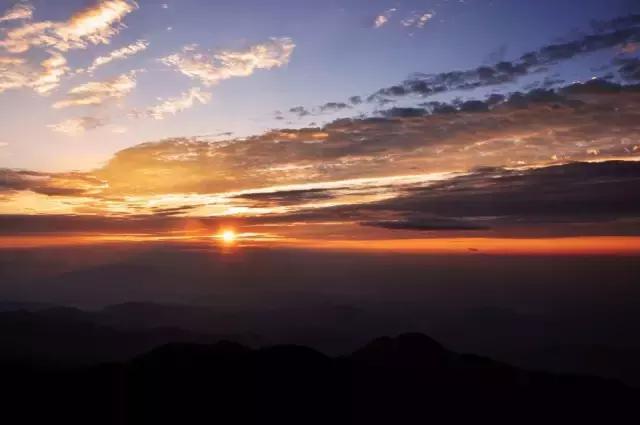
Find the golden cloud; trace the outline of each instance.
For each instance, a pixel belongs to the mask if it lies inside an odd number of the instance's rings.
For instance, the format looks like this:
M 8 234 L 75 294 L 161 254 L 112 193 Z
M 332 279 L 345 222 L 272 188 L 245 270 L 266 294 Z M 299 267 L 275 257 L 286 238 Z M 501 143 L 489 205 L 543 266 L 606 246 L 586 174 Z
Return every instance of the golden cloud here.
M 407 117 L 338 120 L 322 128 L 280 129 L 250 137 L 206 141 L 201 138 L 178 138 L 134 146 L 118 152 L 103 168 L 71 176 L 30 174 L 8 170 L 4 183 L 11 193 L 4 196 L 15 210 L 17 193 L 29 191 L 48 196 L 76 196 L 83 199 L 73 203 L 75 213 L 129 216 L 144 214 L 168 216 L 230 216 L 257 217 L 255 223 L 305 221 L 361 222 L 384 229 L 427 229 L 475 231 L 504 223 L 496 218 L 514 210 L 509 201 L 518 198 L 518 214 L 529 212 L 527 200 L 535 198 L 540 212 L 533 220 L 547 219 L 543 214 L 568 214 L 587 200 L 595 218 L 599 210 L 598 199 L 612 199 L 637 184 L 638 165 L 606 162 L 610 159 L 640 160 L 640 128 L 636 125 L 640 107 L 640 91 L 635 87 L 590 82 L 545 95 L 521 95 L 481 112 L 458 111 Z M 101 125 L 100 120 L 84 118 L 51 125 L 52 130 L 73 133 Z M 475 199 L 471 206 L 492 224 L 477 223 L 465 201 Z M 626 216 L 635 214 L 636 197 L 626 196 L 633 202 L 624 207 Z M 606 211 L 606 219 L 622 215 L 622 211 Z M 559 194 L 549 201 L 544 194 L 552 190 Z M 167 106 L 157 113 L 173 113 L 179 105 L 172 109 Z M 453 217 L 438 217 L 440 207 Z M 588 161 L 592 164 L 570 166 L 573 161 Z M 570 202 L 562 210 L 555 202 Z
M 107 44 L 114 35 L 118 34 L 122 27 L 121 22 L 125 16 L 137 8 L 137 4 L 131 0 L 100 0 L 97 4 L 75 14 L 68 20 L 63 22 L 45 21 L 28 23 L 7 32 L 5 38 L 0 41 L 0 46 L 12 53 L 20 53 L 28 51 L 33 47 L 48 47 L 63 51 L 86 48 L 90 44 Z
M 199 88 L 195 87 L 177 97 L 170 98 L 155 106 L 151 107 L 147 110 L 147 114 L 153 119 L 160 120 L 164 119 L 166 115 L 174 115 L 177 113 L 192 107 L 195 103 L 205 104 L 211 101 L 211 93 L 206 92 Z
M 71 106 L 96 105 L 101 104 L 110 99 L 121 98 L 125 96 L 133 90 L 136 86 L 136 72 L 135 70 L 106 81 L 96 81 L 83 84 L 72 89 L 68 92 L 66 98 L 53 104 L 53 108 L 59 109 Z
M 44 60 L 41 64 L 43 70 L 34 80 L 31 85 L 36 92 L 40 94 L 46 94 L 57 88 L 62 77 L 68 72 L 69 68 L 67 65 L 67 61 L 63 55 L 57 52 L 51 52 L 50 58 Z
M 197 51 L 197 46 L 186 46 L 182 52 L 171 55 L 161 59 L 164 64 L 174 68 L 183 74 L 208 86 L 216 84 L 223 80 L 236 77 L 244 77 L 252 75 L 257 69 L 270 69 L 286 65 L 289 61 L 295 47 L 293 40 L 287 37 L 281 38 L 272 38 L 267 42 L 254 45 L 246 49 L 236 51 L 224 50 L 211 55 Z
M 58 52 L 54 51 L 49 52 L 50 57 L 41 62 L 39 70 L 28 64 L 25 59 L 14 57 L 0 57 L 0 93 L 6 90 L 24 88 L 31 88 L 40 94 L 45 95 L 57 88 L 62 78 L 69 70 L 65 57 Z

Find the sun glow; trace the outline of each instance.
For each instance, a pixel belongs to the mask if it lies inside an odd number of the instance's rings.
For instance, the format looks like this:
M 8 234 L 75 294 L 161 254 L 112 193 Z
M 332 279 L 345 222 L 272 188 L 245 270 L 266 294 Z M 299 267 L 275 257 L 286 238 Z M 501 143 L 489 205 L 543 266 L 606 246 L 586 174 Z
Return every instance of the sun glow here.
M 225 230 L 223 230 L 219 235 L 219 237 L 223 242 L 228 243 L 232 243 L 236 241 L 237 237 L 236 231 L 229 229 Z

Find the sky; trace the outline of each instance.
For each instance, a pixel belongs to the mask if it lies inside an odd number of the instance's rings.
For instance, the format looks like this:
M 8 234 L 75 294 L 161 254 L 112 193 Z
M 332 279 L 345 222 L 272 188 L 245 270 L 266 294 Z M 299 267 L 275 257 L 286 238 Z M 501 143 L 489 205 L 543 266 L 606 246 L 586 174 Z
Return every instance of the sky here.
M 98 240 L 199 240 L 234 232 L 226 242 L 326 249 L 352 249 L 470 253 L 581 253 L 614 254 L 640 252 L 640 194 L 640 4 L 629 0 L 555 0 L 326 1 L 322 2 L 238 0 L 233 2 L 116 0 L 0 1 L 0 237 L 6 245 L 91 242 Z

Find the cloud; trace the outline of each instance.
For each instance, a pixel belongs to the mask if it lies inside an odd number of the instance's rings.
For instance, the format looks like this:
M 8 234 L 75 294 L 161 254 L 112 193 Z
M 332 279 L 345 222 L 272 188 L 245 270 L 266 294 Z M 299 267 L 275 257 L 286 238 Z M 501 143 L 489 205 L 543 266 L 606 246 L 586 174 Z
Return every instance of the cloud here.
M 610 161 L 599 163 L 575 163 L 524 170 L 484 169 L 445 181 L 437 182 L 428 187 L 412 189 L 402 196 L 363 207 L 370 214 L 387 216 L 391 213 L 406 217 L 397 222 L 368 222 L 364 224 L 393 228 L 412 228 L 412 224 L 426 218 L 425 231 L 433 223 L 434 217 L 445 217 L 444 228 L 448 220 L 461 223 L 461 229 L 467 225 L 471 228 L 538 225 L 548 223 L 582 223 L 636 219 L 640 216 L 640 197 L 635 189 L 640 181 L 640 162 Z
M 598 163 L 573 163 L 521 170 L 498 168 L 481 169 L 450 178 L 434 181 L 429 184 L 419 183 L 398 188 L 399 194 L 379 201 L 346 203 L 319 208 L 288 209 L 283 212 L 251 218 L 250 223 L 304 223 L 309 226 L 315 223 L 338 222 L 356 222 L 363 226 L 410 232 L 421 231 L 456 232 L 508 237 L 515 236 L 551 237 L 579 235 L 596 235 L 639 234 L 640 214 L 640 196 L 635 189 L 640 181 L 640 161 L 607 161 Z M 276 193 L 269 199 L 278 199 Z M 291 200 L 285 197 L 285 206 Z
M 640 58 L 623 58 L 625 59 L 620 59 L 614 62 L 620 66 L 618 71 L 623 79 L 629 81 L 640 81 Z
M 30 81 L 29 71 L 25 60 L 21 58 L 6 56 L 0 56 L 0 93 L 1 93 L 7 90 L 21 88 L 29 85 Z
M 35 68 L 28 64 L 24 58 L 0 56 L 0 93 L 11 89 L 30 88 L 40 94 L 45 95 L 57 88 L 62 78 L 69 70 L 65 57 L 57 51 L 49 51 L 49 58 L 42 61 L 39 68 Z
M 322 188 L 314 188 L 310 189 L 282 190 L 271 192 L 253 192 L 243 193 L 234 197 L 241 200 L 249 201 L 253 207 L 280 206 L 296 205 L 323 200 L 330 200 L 335 198 L 339 195 L 332 190 Z
M 435 16 L 435 12 L 424 12 L 420 13 L 415 11 L 412 15 L 402 20 L 401 23 L 404 27 L 423 28 L 429 20 L 430 21 Z
M 427 115 L 427 110 L 422 108 L 399 107 L 395 107 L 390 109 L 386 110 L 380 112 L 381 115 L 387 118 L 400 118 L 421 117 Z
M 30 84 L 35 91 L 40 94 L 47 94 L 57 88 L 62 78 L 69 70 L 65 57 L 61 54 L 57 52 L 50 52 L 50 57 L 41 63 L 42 71 Z
M 623 54 L 633 54 L 639 51 L 640 49 L 640 42 L 629 42 L 619 47 L 618 51 Z
M 87 72 L 92 73 L 98 68 L 116 60 L 122 60 L 141 52 L 148 48 L 149 44 L 146 40 L 138 40 L 138 41 L 127 46 L 118 49 L 111 52 L 105 56 L 101 56 L 97 57 L 87 69 Z
M 81 134 L 88 130 L 94 129 L 106 125 L 105 121 L 96 117 L 87 116 L 83 117 L 70 119 L 54 124 L 48 126 L 53 131 L 70 135 L 76 135 Z
M 381 14 L 375 17 L 373 24 L 374 28 L 378 29 L 387 24 L 389 20 L 393 13 L 397 11 L 397 9 L 396 8 L 392 8 L 387 10 Z
M 640 112 L 640 88 L 596 80 L 555 90 L 536 89 L 527 92 L 451 104 L 426 105 L 415 113 L 390 113 L 385 117 L 340 119 L 322 127 L 274 130 L 248 137 L 175 138 L 133 146 L 119 152 L 101 168 L 81 175 L 96 182 L 89 198 L 84 183 L 68 179 L 54 188 L 14 178 L 5 199 L 13 199 L 37 186 L 39 191 L 83 198 L 63 207 L 72 212 L 129 216 L 144 214 L 200 216 L 238 216 L 253 224 L 305 222 L 314 223 L 340 222 L 365 224 L 372 231 L 406 230 L 410 231 L 500 232 L 542 226 L 553 232 L 581 232 L 580 223 L 587 223 L 593 232 L 629 232 L 638 214 L 639 199 L 631 193 L 639 181 L 640 138 L 637 117 Z M 15 211 L 19 201 L 1 201 L 0 211 Z M 101 123 L 88 121 L 69 128 L 88 127 Z M 572 161 L 595 161 L 573 165 Z M 613 157 L 630 161 L 610 161 Z
M 328 102 L 320 107 L 320 111 L 323 112 L 337 112 L 345 109 L 349 109 L 352 107 L 351 106 L 343 102 Z
M 46 173 L 33 171 L 4 169 L 0 169 L 0 193 L 4 193 L 18 191 L 29 191 L 43 195 L 54 196 L 89 196 L 104 188 L 104 183 L 96 178 L 85 173 L 72 172 L 66 173 Z
M 488 226 L 483 226 L 460 220 L 437 217 L 412 217 L 404 219 L 394 220 L 364 221 L 359 224 L 366 226 L 378 227 L 387 229 L 398 230 L 438 231 L 473 230 L 488 230 Z
M 490 65 L 485 65 L 466 70 L 456 70 L 433 74 L 416 73 L 402 83 L 380 89 L 366 98 L 368 102 L 385 103 L 391 98 L 412 95 L 423 97 L 454 91 L 475 89 L 480 87 L 497 86 L 514 82 L 525 76 L 540 72 L 545 72 L 550 67 L 560 62 L 598 51 L 615 48 L 622 49 L 631 49 L 640 39 L 640 15 L 630 15 L 619 18 L 595 23 L 593 32 L 579 37 L 575 40 L 547 45 L 537 50 L 526 53 L 514 61 L 500 61 Z M 424 25 L 431 17 L 427 15 L 415 15 L 413 19 L 404 23 L 414 26 Z M 635 75 L 633 71 L 633 62 L 628 62 L 627 68 L 621 68 L 620 72 L 625 79 Z
M 17 20 L 28 20 L 32 18 L 34 9 L 32 5 L 24 3 L 17 3 L 6 11 L 0 18 L 0 22 L 10 21 Z
M 82 49 L 91 44 L 108 44 L 111 38 L 117 34 L 122 28 L 122 19 L 138 7 L 133 0 L 100 0 L 94 5 L 72 15 L 69 20 L 61 22 L 48 21 L 30 22 L 6 32 L 4 39 L 0 40 L 0 46 L 12 53 L 20 53 L 28 51 L 33 47 L 40 47 L 51 48 L 61 51 L 67 51 L 73 49 Z
M 299 117 L 303 117 L 311 114 L 307 109 L 302 106 L 296 106 L 298 107 L 293 107 L 289 109 L 289 112 L 295 114 Z
M 192 107 L 197 103 L 206 104 L 210 102 L 212 97 L 211 93 L 203 91 L 201 88 L 195 87 L 177 97 L 170 98 L 155 106 L 151 107 L 147 110 L 147 114 L 152 118 L 158 120 L 164 119 L 166 115 L 174 115 L 179 112 L 183 111 Z
M 293 107 L 288 110 L 288 112 L 293 114 L 300 118 L 311 115 L 317 115 L 323 113 L 335 113 L 344 110 L 352 108 L 351 104 L 349 104 L 342 102 L 328 102 L 311 111 L 302 106 Z M 354 100 L 358 99 L 351 99 Z
M 515 82 L 524 77 L 539 73 L 545 73 L 556 64 L 598 51 L 612 49 L 624 52 L 633 50 L 640 39 L 640 15 L 630 15 L 623 17 L 594 23 L 594 31 L 570 41 L 546 45 L 537 50 L 525 53 L 518 60 L 510 61 L 502 60 L 490 65 L 484 65 L 465 70 L 456 70 L 432 74 L 415 73 L 401 83 L 382 88 L 366 97 L 367 102 L 382 105 L 392 102 L 397 98 L 408 96 L 426 97 L 458 91 L 471 91 L 482 87 L 503 86 Z M 637 58 L 627 57 L 614 58 L 614 65 L 619 66 L 618 71 L 620 78 L 629 81 L 640 81 L 640 63 Z M 421 27 L 434 17 L 431 13 L 415 14 L 407 21 L 403 21 L 406 26 Z M 534 82 L 538 87 L 547 88 L 557 87 L 565 81 L 547 75 L 543 82 Z M 351 96 L 349 101 L 353 104 L 352 100 L 362 100 L 361 96 Z M 340 102 L 329 102 L 335 104 Z
M 7 30 L 0 42 L 0 47 L 11 53 L 23 53 L 34 47 L 45 48 L 49 57 L 41 62 L 39 67 L 30 64 L 23 58 L 0 56 L 0 92 L 11 89 L 30 88 L 42 95 L 48 94 L 58 87 L 62 78 L 70 71 L 66 58 L 60 53 L 72 49 L 85 48 L 90 44 L 109 43 L 111 37 L 118 33 L 122 27 L 121 20 L 138 6 L 135 2 L 128 0 L 103 0 L 90 7 L 73 15 L 68 21 L 62 22 L 43 21 L 39 22 L 25 22 L 20 26 Z M 33 7 L 25 4 L 18 4 L 7 12 L 2 19 L 30 19 L 33 12 Z M 109 61 L 126 56 L 127 52 L 117 51 L 110 56 L 97 59 L 93 66 L 98 66 Z M 133 49 L 140 48 L 140 45 L 131 45 Z
M 184 230 L 186 222 L 192 228 L 197 228 L 205 231 L 218 228 L 222 220 L 204 218 L 187 220 L 162 214 L 127 218 L 109 216 L 89 215 L 68 215 L 57 213 L 58 214 L 38 215 L 0 214 L 0 235 L 17 235 L 27 233 L 31 234 L 80 233 L 93 233 L 104 234 L 113 233 L 120 234 L 125 233 L 132 234 L 149 233 L 164 234 L 178 230 Z
M 206 86 L 211 86 L 229 78 L 250 76 L 258 69 L 270 69 L 280 67 L 288 63 L 295 47 L 293 40 L 287 37 L 281 38 L 271 38 L 267 42 L 251 46 L 247 49 L 234 51 L 224 50 L 211 54 L 203 53 L 197 50 L 197 46 L 187 46 L 182 52 L 171 55 L 161 59 L 162 63 L 175 69 L 190 78 L 198 80 Z
M 103 103 L 108 100 L 116 98 L 122 98 L 131 92 L 136 86 L 136 75 L 138 71 L 134 70 L 109 80 L 85 83 L 70 90 L 67 94 L 65 99 L 54 103 L 52 108 L 59 109 L 71 106 L 98 105 Z
M 640 128 L 636 125 L 640 108 L 638 88 L 613 85 L 604 91 L 601 82 L 593 81 L 586 84 L 572 85 L 561 91 L 535 90 L 506 97 L 499 103 L 477 101 L 458 105 L 437 105 L 431 112 L 428 108 L 412 110 L 395 109 L 388 113 L 389 118 L 341 119 L 320 128 L 282 129 L 244 138 L 206 141 L 202 139 L 178 138 L 135 146 L 120 152 L 99 172 L 110 184 L 111 191 L 127 193 L 139 190 L 158 193 L 177 191 L 208 193 L 307 182 L 469 170 L 475 167 L 513 167 L 546 165 L 561 161 L 576 161 L 597 158 L 634 157 L 640 155 Z

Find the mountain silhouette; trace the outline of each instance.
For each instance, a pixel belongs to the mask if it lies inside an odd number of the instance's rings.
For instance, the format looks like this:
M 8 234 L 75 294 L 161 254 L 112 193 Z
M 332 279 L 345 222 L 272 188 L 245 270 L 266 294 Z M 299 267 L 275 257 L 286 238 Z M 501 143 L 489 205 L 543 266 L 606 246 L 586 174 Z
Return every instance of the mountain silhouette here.
M 24 423 L 160 424 L 227 423 L 323 424 L 332 423 L 357 424 L 490 422 L 495 423 L 577 423 L 598 420 L 604 423 L 619 423 L 637 418 L 637 403 L 640 399 L 640 392 L 616 381 L 592 377 L 527 371 L 483 357 L 450 351 L 428 336 L 414 333 L 376 339 L 348 356 L 330 357 L 308 347 L 292 345 L 281 345 L 256 349 L 225 341 L 209 344 L 183 342 L 163 345 L 126 362 L 58 371 L 37 371 L 27 368 L 11 368 L 3 372 L 5 416 L 15 415 Z

